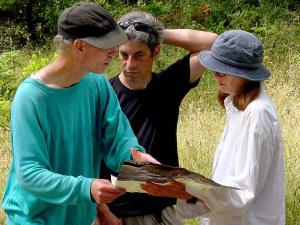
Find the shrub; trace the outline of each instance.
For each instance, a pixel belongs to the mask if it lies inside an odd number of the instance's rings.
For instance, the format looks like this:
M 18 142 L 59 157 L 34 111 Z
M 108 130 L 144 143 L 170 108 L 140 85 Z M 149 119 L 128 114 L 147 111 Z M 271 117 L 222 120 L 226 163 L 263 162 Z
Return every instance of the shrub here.
M 32 54 L 31 58 L 28 64 L 28 65 L 23 68 L 21 73 L 22 75 L 22 77 L 26 77 L 35 72 L 36 72 L 46 65 L 51 61 L 55 59 L 57 55 L 56 53 L 49 53 L 45 55 L 45 53 L 39 52 Z
M 26 61 L 27 56 L 24 52 L 19 50 L 14 50 L 16 51 L 7 52 L 0 55 L 0 97 L 4 100 L 12 100 L 13 97 L 16 89 L 18 85 L 24 78 L 21 73 L 21 71 L 23 67 L 27 60 Z
M 9 123 L 10 119 L 10 114 L 11 102 L 7 100 L 0 100 L 0 107 L 1 111 L 0 116 L 0 125 L 1 129 L 8 130 Z
M 0 24 L 0 55 L 2 51 L 3 52 L 10 51 L 20 48 L 19 49 L 25 45 L 30 41 L 30 34 L 27 32 L 26 25 L 25 25 L 21 23 L 18 24 L 12 21 L 4 21 L 6 22 Z

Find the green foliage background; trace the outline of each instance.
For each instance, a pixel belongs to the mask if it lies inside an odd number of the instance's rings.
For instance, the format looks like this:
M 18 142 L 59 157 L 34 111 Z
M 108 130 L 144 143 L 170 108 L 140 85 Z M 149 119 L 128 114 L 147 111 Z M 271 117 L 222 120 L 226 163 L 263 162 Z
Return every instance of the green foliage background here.
M 94 1 L 107 8 L 116 19 L 128 11 L 135 9 L 150 12 L 163 22 L 167 28 L 190 28 L 211 31 L 218 33 L 231 29 L 242 29 L 253 33 L 261 39 L 265 48 L 265 63 L 273 72 L 273 78 L 266 84 L 269 91 L 275 99 L 283 124 L 283 134 L 287 151 L 285 156 L 287 172 L 287 225 L 300 225 L 300 179 L 299 175 L 300 167 L 297 161 L 299 157 L 299 128 L 293 123 L 299 123 L 300 89 L 300 6 L 299 0 L 157 0 L 137 0 L 134 5 L 127 0 L 99 0 Z M 0 0 L 0 135 L 0 154 L 5 156 L 1 159 L 1 172 L 0 195 L 1 197 L 10 160 L 9 127 L 9 116 L 10 106 L 17 87 L 25 78 L 54 59 L 56 55 L 52 45 L 52 39 L 56 33 L 57 18 L 64 8 L 69 6 L 78 1 L 70 0 L 54 0 L 50 1 L 24 0 Z M 205 155 L 204 148 L 214 148 L 211 143 L 217 143 L 222 123 L 214 125 L 211 121 L 219 120 L 223 114 L 215 100 L 215 85 L 210 76 L 204 76 L 200 85 L 188 95 L 181 108 L 181 123 L 179 133 L 179 140 L 184 140 L 178 144 L 181 149 L 188 148 L 192 151 L 180 155 L 183 165 L 195 170 L 200 169 L 210 175 L 210 170 L 212 155 Z M 162 53 L 156 62 L 153 70 L 159 71 L 183 55 L 185 51 L 177 48 L 163 46 Z M 117 73 L 119 68 L 116 58 L 106 73 L 111 76 Z M 197 153 L 196 162 L 184 158 L 198 149 L 204 150 Z M 0 215 L 0 225 L 3 221 L 3 211 Z M 196 220 L 186 222 L 189 224 L 197 224 Z M 197 115 L 204 124 L 198 124 Z M 207 136 L 213 138 L 206 143 Z M 202 133 L 192 133 L 200 129 Z M 184 165 L 187 161 L 190 165 Z M 211 130 L 216 132 L 210 134 Z

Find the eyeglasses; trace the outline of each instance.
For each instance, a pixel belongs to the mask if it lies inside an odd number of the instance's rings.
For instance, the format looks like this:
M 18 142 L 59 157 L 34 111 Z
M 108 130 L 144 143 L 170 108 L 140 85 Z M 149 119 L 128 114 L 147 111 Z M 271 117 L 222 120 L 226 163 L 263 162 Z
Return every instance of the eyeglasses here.
M 124 21 L 125 22 L 121 22 L 119 23 L 120 27 L 124 30 L 127 30 L 129 26 L 131 26 L 132 25 L 136 31 L 139 31 L 147 33 L 151 33 L 152 31 L 151 27 L 148 25 L 142 22 L 138 22 Z

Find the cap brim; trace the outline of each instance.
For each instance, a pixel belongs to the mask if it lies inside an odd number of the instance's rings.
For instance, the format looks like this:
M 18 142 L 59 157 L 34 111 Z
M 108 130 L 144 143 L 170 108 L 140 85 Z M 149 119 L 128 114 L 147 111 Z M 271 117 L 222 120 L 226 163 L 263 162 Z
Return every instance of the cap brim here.
M 85 41 L 90 44 L 98 48 L 103 49 L 108 49 L 116 47 L 127 43 L 128 42 L 128 38 L 127 35 L 119 25 L 117 24 L 115 29 L 104 35 L 100 37 L 94 37 L 78 38 L 81 40 Z
M 199 55 L 199 60 L 202 65 L 206 68 L 213 71 L 217 72 L 245 78 L 249 80 L 258 81 L 262 81 L 267 79 L 271 76 L 271 72 L 266 68 L 263 66 L 260 67 L 255 69 L 251 69 L 235 67 L 224 63 L 220 61 L 214 57 L 210 54 L 210 51 L 201 51 Z

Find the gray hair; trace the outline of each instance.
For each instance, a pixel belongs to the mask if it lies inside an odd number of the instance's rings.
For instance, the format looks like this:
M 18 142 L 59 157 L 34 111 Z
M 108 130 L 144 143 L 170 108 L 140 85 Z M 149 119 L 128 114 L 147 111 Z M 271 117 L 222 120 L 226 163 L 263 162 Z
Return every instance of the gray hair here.
M 55 36 L 53 40 L 54 44 L 55 47 L 57 52 L 60 53 L 64 52 L 70 49 L 72 42 L 72 40 L 67 40 L 63 38 L 63 36 L 59 35 L 59 34 Z
M 151 31 L 150 32 L 136 31 L 133 25 L 130 25 L 125 31 L 127 35 L 129 40 L 135 39 L 145 44 L 149 47 L 152 52 L 156 46 L 160 44 L 163 38 L 163 32 L 164 28 L 163 24 L 150 14 L 145 12 L 137 11 L 133 11 L 128 13 L 121 17 L 118 23 L 127 22 L 141 22 L 149 26 L 149 27 Z

